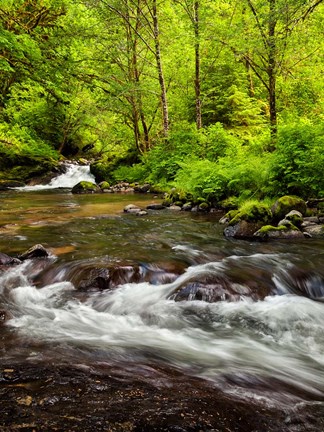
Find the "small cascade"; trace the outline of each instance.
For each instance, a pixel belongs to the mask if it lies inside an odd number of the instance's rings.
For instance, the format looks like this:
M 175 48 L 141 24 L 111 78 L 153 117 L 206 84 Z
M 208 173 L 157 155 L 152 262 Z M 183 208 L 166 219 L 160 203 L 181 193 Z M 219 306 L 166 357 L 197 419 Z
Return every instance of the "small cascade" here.
M 59 175 L 51 180 L 48 184 L 44 185 L 24 186 L 26 187 L 17 188 L 15 189 L 26 190 L 31 190 L 33 191 L 38 190 L 42 190 L 62 188 L 71 188 L 81 181 L 87 181 L 95 183 L 95 178 L 90 172 L 90 165 L 82 165 L 66 164 L 67 169 L 64 173 Z

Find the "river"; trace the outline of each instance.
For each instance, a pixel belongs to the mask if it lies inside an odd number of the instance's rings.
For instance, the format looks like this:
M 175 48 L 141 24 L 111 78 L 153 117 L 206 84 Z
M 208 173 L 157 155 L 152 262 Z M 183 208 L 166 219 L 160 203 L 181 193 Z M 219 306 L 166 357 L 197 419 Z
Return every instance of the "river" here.
M 1 192 L 0 231 L 0 251 L 16 256 L 38 242 L 52 252 L 50 258 L 41 260 L 27 260 L 23 264 L 0 270 L 0 306 L 10 317 L 1 328 L 1 363 L 6 369 L 21 365 L 51 365 L 89 368 L 96 373 L 115 370 L 144 382 L 159 380 L 161 368 L 203 383 L 230 398 L 266 409 L 295 410 L 299 406 L 324 406 L 324 267 L 324 240 L 305 239 L 292 242 L 280 241 L 262 243 L 227 239 L 223 237 L 218 214 L 194 214 L 189 212 L 153 211 L 142 217 L 123 213 L 123 207 L 131 202 L 143 207 L 160 199 L 151 195 L 107 194 L 71 195 L 69 180 L 63 184 L 56 180 L 47 187 L 18 189 Z M 288 425 L 280 430 L 321 430 L 317 428 L 295 429 Z M 249 430 L 224 426 L 223 430 Z

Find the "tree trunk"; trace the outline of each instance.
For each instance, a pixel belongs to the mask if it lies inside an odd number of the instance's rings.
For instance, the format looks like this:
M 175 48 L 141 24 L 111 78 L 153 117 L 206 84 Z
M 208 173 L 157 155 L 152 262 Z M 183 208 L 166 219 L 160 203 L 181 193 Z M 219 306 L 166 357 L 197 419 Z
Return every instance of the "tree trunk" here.
M 268 69 L 267 73 L 268 75 L 269 97 L 269 103 L 270 121 L 272 144 L 273 148 L 275 143 L 277 132 L 277 119 L 276 96 L 276 46 L 275 31 L 277 19 L 276 14 L 276 0 L 269 0 L 269 14 L 268 37 Z
M 196 124 L 198 130 L 202 127 L 202 121 L 201 98 L 201 92 L 200 69 L 200 42 L 199 37 L 200 39 L 199 28 L 199 0 L 196 0 L 194 4 L 194 21 L 195 43 L 195 87 L 196 109 Z
M 161 56 L 159 37 L 159 30 L 157 13 L 157 9 L 156 0 L 153 0 L 153 6 L 152 10 L 153 24 L 154 37 L 155 49 L 155 56 L 157 65 L 158 77 L 160 86 L 161 94 L 162 113 L 163 127 L 163 133 L 166 138 L 168 136 L 169 128 L 169 124 L 168 107 L 166 89 L 162 65 Z

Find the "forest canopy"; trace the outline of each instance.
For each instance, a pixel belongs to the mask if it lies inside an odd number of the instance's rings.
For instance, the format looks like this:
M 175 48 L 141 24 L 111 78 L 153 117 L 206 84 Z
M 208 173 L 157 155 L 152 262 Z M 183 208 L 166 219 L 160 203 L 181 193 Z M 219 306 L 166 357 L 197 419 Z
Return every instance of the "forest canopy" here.
M 160 0 L 1 0 L 0 11 L 0 168 L 2 178 L 20 178 L 24 180 L 50 169 L 62 158 L 84 158 L 92 162 L 106 181 L 150 182 L 162 188 L 175 187 L 186 193 L 216 201 L 232 198 L 256 198 L 291 193 L 306 197 L 324 197 L 323 77 L 324 11 L 322 0 Z

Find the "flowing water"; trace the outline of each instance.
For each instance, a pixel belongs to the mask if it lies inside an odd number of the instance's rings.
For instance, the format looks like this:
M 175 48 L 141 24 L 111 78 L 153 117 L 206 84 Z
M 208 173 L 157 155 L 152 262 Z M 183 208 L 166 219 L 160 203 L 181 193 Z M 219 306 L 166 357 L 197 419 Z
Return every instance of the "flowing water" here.
M 324 399 L 324 268 L 324 240 L 307 239 L 291 242 L 259 243 L 224 239 L 217 214 L 202 215 L 165 210 L 152 212 L 143 218 L 123 213 L 123 207 L 130 202 L 143 206 L 160 200 L 147 195 L 102 194 L 98 195 L 72 195 L 69 189 L 29 190 L 12 190 L 1 193 L 0 229 L 0 251 L 13 256 L 40 242 L 53 254 L 48 259 L 28 260 L 18 265 L 2 269 L 0 273 L 0 307 L 10 317 L 1 328 L 0 351 L 3 362 L 64 362 L 92 366 L 113 365 L 147 373 L 145 366 L 167 365 L 188 375 L 202 377 L 229 394 L 269 405 L 298 403 L 302 401 L 321 403 Z

